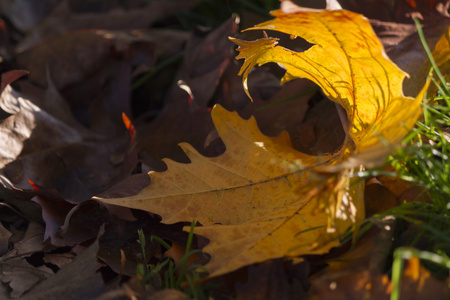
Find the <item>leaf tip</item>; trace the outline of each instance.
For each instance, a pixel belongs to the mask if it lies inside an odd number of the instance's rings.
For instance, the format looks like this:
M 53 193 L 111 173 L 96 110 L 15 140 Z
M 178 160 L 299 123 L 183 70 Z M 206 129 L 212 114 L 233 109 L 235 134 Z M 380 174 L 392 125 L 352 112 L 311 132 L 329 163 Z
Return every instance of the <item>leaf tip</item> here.
M 34 191 L 38 191 L 39 189 L 39 188 L 33 181 L 28 178 L 27 179 L 27 180 L 32 187 L 33 187 Z

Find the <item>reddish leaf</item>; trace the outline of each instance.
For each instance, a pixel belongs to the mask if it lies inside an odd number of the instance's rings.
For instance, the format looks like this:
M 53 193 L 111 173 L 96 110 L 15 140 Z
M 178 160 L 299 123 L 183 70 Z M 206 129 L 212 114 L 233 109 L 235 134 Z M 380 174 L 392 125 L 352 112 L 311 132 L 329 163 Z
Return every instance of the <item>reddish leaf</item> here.
M 134 126 L 131 122 L 130 120 L 125 113 L 122 113 L 122 117 L 124 124 L 126 128 L 129 132 L 130 137 L 131 141 L 130 143 L 132 144 L 134 143 L 135 133 Z
M 1 74 L 1 81 L 0 94 L 3 92 L 7 85 L 13 82 L 19 78 L 31 72 L 24 70 L 14 70 L 12 71 L 11 71 Z
M 404 0 L 410 5 L 412 6 L 410 7 L 416 8 L 417 4 L 416 4 L 415 0 Z

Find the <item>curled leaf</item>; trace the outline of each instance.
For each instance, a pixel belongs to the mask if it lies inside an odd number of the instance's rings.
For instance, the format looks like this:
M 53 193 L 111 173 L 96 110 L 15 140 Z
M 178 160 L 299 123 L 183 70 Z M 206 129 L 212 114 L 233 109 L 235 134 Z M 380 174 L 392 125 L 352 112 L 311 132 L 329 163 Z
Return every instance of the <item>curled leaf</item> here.
M 274 30 L 288 34 L 292 37 L 302 37 L 314 46 L 303 52 L 295 52 L 278 45 L 278 38 L 265 38 L 250 42 L 229 38 L 239 46 L 237 59 L 245 58 L 245 60 L 240 72 L 243 76 L 244 89 L 248 92 L 247 79 L 252 67 L 274 61 L 287 69 L 281 83 L 297 78 L 307 78 L 320 86 L 327 97 L 342 106 L 348 114 L 349 134 L 356 147 L 355 152 L 371 147 L 380 141 L 380 134 L 388 142 L 398 142 L 412 126 L 420 113 L 418 106 L 420 102 L 403 96 L 402 83 L 406 75 L 387 56 L 381 43 L 376 36 L 367 19 L 361 15 L 344 10 L 299 11 L 290 15 L 279 10 L 272 13 L 276 18 L 253 27 L 247 30 Z M 386 128 L 397 127 L 400 121 L 408 121 L 414 120 L 408 123 L 405 130 L 390 131 L 388 135 L 384 134 Z

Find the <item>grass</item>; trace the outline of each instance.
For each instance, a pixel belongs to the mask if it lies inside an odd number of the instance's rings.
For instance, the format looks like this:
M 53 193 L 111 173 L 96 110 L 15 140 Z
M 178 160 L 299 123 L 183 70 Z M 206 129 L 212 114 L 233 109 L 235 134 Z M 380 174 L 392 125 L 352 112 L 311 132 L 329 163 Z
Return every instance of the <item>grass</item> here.
M 449 182 L 450 166 L 448 159 L 450 155 L 450 137 L 445 130 L 450 126 L 449 111 L 450 94 L 442 93 L 448 87 L 445 81 L 438 86 L 439 93 L 437 97 L 428 98 L 428 103 L 424 103 L 424 120 L 418 122 L 416 127 L 409 137 L 410 146 L 399 151 L 391 158 L 390 163 L 397 171 L 400 176 L 423 188 L 430 201 L 405 203 L 389 212 L 395 217 L 415 226 L 411 227 L 414 232 L 406 242 L 408 246 L 415 247 L 422 241 L 426 240 L 426 249 L 413 249 L 401 247 L 395 249 L 393 256 L 392 275 L 393 289 L 391 300 L 399 299 L 399 290 L 401 274 L 404 259 L 414 256 L 420 258 L 425 266 L 437 277 L 443 279 L 449 276 L 450 265 L 448 257 L 450 253 L 450 186 Z
M 362 172 L 358 175 L 366 178 L 383 175 L 397 178 L 408 182 L 413 186 L 419 187 L 422 192 L 417 194 L 415 201 L 405 202 L 398 206 L 373 216 L 356 225 L 347 233 L 341 237 L 341 245 L 353 240 L 357 240 L 379 221 L 388 218 L 396 220 L 396 230 L 390 256 L 391 265 L 387 267 L 385 271 L 390 274 L 393 287 L 390 300 L 400 300 L 400 287 L 403 270 L 404 261 L 413 257 L 419 258 L 424 266 L 437 278 L 443 280 L 448 279 L 450 272 L 450 166 L 449 160 L 450 154 L 450 95 L 449 84 L 437 66 L 427 45 L 419 22 L 415 19 L 418 30 L 419 37 L 432 66 L 429 73 L 429 80 L 434 84 L 437 91 L 436 95 L 425 97 L 423 103 L 423 118 L 417 122 L 415 127 L 404 140 L 405 147 L 398 150 L 389 158 L 386 166 L 381 169 L 375 169 Z M 394 172 L 385 170 L 387 169 L 394 169 Z
M 196 264 L 189 265 L 188 261 L 192 256 L 202 252 L 197 249 L 191 250 L 193 242 L 195 222 L 193 221 L 191 224 L 186 246 L 185 254 L 178 262 L 174 262 L 170 257 L 157 264 L 147 264 L 146 251 L 146 239 L 142 230 L 138 230 L 138 242 L 141 247 L 141 258 L 144 263 L 137 266 L 137 275 L 142 286 L 149 290 L 154 290 L 173 289 L 181 291 L 191 298 L 200 300 L 204 300 L 208 299 L 210 286 L 206 285 L 198 285 L 197 282 L 208 273 L 202 265 Z M 156 236 L 152 235 L 150 239 L 159 243 L 168 251 L 171 247 L 167 242 Z
M 437 66 L 426 43 L 419 22 L 415 20 L 421 41 L 431 63 L 432 67 L 429 74 L 429 78 L 435 85 L 438 95 L 425 97 L 423 104 L 423 117 L 408 136 L 404 139 L 405 147 L 395 152 L 389 159 L 388 163 L 396 172 L 383 172 L 379 170 L 371 170 L 366 173 L 376 176 L 380 174 L 397 177 L 421 188 L 423 192 L 417 195 L 417 201 L 407 202 L 363 221 L 359 234 L 364 234 L 375 222 L 388 216 L 397 220 L 397 230 L 392 249 L 392 264 L 387 271 L 391 273 L 393 288 L 391 295 L 391 300 L 396 300 L 400 298 L 400 286 L 403 269 L 404 260 L 414 257 L 419 258 L 424 266 L 436 277 L 443 280 L 449 277 L 450 265 L 450 182 L 449 178 L 450 170 L 449 158 L 450 154 L 450 97 L 449 84 Z M 346 240 L 351 239 L 347 235 Z

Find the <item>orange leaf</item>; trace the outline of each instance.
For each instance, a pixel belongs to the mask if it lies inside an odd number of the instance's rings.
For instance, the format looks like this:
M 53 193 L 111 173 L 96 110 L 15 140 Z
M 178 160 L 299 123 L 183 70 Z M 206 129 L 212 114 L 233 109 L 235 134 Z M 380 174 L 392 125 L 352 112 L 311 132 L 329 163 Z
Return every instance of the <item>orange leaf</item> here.
M 414 1 L 416 0 L 405 0 L 411 7 L 416 8 L 417 6 L 416 2 Z M 433 0 L 430 0 L 430 4 L 431 2 Z

